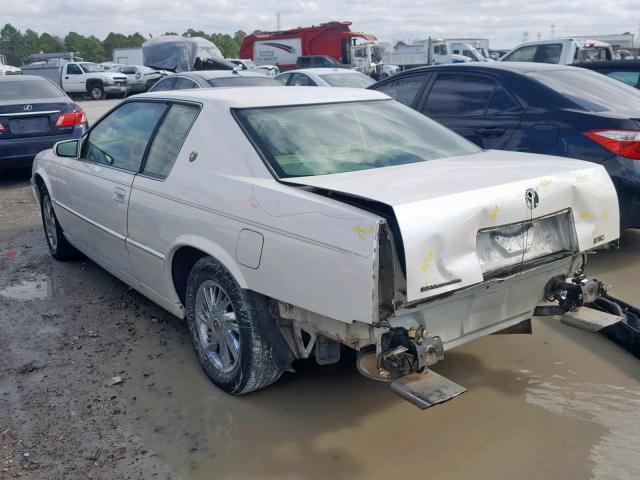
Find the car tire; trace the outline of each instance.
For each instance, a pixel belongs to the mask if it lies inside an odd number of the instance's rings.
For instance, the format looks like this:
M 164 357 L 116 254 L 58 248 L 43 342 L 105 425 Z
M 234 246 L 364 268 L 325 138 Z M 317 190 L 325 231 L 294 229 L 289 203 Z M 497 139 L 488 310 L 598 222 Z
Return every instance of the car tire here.
M 46 241 L 50 253 L 53 258 L 59 261 L 67 261 L 78 257 L 79 253 L 77 249 L 71 245 L 65 237 L 54 210 L 52 202 L 49 193 L 45 190 L 42 194 L 40 203 L 41 209 L 41 214 Z
M 271 347 L 263 338 L 258 326 L 258 313 L 250 292 L 241 288 L 233 277 L 221 263 L 211 257 L 203 257 L 195 263 L 190 273 L 187 285 L 186 296 L 187 322 L 195 352 L 204 371 L 213 383 L 227 392 L 236 395 L 248 393 L 265 387 L 275 382 L 282 374 L 272 360 Z
M 92 84 L 89 88 L 89 93 L 90 95 L 93 100 L 101 100 L 105 98 L 106 96 L 103 86 L 99 84 Z

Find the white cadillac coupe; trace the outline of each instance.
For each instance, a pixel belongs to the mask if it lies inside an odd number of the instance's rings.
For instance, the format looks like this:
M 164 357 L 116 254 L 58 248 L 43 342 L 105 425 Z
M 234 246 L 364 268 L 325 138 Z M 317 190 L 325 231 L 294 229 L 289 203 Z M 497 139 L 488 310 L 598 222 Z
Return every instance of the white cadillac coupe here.
M 371 377 L 396 381 L 396 391 L 424 408 L 465 390 L 426 368 L 443 358 L 444 352 L 469 341 L 527 321 L 546 298 L 560 300 L 552 314 L 578 308 L 599 285 L 580 276 L 584 252 L 617 239 L 620 230 L 616 192 L 605 170 L 600 165 L 563 158 L 501 151 L 483 151 L 451 131 L 376 91 L 334 88 L 275 89 L 250 87 L 148 93 L 125 100 L 95 124 L 82 139 L 61 142 L 38 155 L 33 166 L 33 188 L 41 206 L 46 241 L 53 258 L 67 260 L 82 252 L 117 277 L 188 323 L 195 350 L 205 372 L 216 385 L 236 395 L 273 384 L 296 358 L 314 356 L 320 364 L 334 363 L 340 358 L 341 344 L 359 351 L 359 369 Z

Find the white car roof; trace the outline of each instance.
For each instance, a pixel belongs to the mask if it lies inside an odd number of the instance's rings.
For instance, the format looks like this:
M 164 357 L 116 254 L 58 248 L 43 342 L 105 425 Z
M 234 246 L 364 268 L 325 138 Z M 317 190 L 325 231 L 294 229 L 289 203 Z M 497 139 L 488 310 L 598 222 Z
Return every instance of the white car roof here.
M 326 67 L 322 68 L 309 68 L 292 70 L 288 70 L 284 72 L 284 74 L 291 73 L 306 73 L 319 75 L 328 74 L 332 74 L 336 73 L 338 74 L 349 73 L 353 73 L 355 72 L 360 73 L 355 70 L 347 68 L 337 68 Z
M 234 108 L 243 108 L 325 103 L 389 99 L 390 97 L 380 92 L 366 89 L 340 88 L 297 87 L 293 88 L 253 87 L 222 87 L 220 88 L 210 88 L 151 92 L 136 96 L 135 98 L 160 98 L 182 100 L 189 100 L 204 103 L 216 104 L 221 107 Z

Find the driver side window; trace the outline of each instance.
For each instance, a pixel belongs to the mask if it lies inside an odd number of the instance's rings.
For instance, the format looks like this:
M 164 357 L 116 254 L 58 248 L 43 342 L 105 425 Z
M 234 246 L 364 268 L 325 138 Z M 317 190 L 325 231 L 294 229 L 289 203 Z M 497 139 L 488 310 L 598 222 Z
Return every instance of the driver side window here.
M 83 146 L 82 159 L 94 163 L 113 167 L 135 173 L 139 171 L 146 147 L 157 123 L 167 107 L 165 103 L 147 102 L 130 102 L 124 104 L 105 118 L 91 130 Z
M 73 75 L 77 74 L 81 74 L 83 73 L 80 67 L 76 64 L 68 64 L 67 67 L 67 74 L 73 74 Z

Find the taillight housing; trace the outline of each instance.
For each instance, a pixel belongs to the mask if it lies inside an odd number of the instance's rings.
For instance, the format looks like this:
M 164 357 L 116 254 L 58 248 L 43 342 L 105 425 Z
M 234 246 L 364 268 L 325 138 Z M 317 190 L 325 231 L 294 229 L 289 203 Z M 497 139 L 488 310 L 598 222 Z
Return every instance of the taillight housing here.
M 78 125 L 87 124 L 86 116 L 85 112 L 81 110 L 77 110 L 72 112 L 65 112 L 60 114 L 56 122 L 56 126 L 60 127 L 64 127 Z
M 640 160 L 640 130 L 628 130 L 602 129 L 585 132 L 584 135 L 615 154 L 629 159 Z

